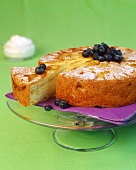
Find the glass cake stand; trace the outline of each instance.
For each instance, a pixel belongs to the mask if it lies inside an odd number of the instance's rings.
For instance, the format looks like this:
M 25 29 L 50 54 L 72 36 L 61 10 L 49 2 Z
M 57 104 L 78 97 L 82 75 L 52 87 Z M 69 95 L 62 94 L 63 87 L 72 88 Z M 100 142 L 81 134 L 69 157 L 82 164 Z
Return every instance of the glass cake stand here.
M 7 104 L 10 110 L 16 115 L 29 122 L 39 125 L 47 127 L 50 127 L 55 129 L 53 133 L 53 139 L 55 143 L 64 148 L 76 151 L 88 152 L 91 151 L 97 151 L 106 148 L 114 143 L 116 139 L 116 134 L 114 130 L 113 131 L 114 128 L 132 124 L 136 122 L 136 115 L 124 124 L 122 125 L 117 125 L 110 123 L 102 121 L 80 114 L 73 112 L 63 112 L 55 110 L 47 111 L 42 107 L 34 106 L 29 106 L 25 107 L 20 104 L 15 100 L 14 100 L 7 98 Z

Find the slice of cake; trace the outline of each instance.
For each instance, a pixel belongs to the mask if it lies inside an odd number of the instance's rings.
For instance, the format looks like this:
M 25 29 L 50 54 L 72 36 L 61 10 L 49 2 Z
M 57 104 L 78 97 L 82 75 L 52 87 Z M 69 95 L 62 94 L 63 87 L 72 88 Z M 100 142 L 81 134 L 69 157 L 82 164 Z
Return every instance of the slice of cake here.
M 129 48 L 117 47 L 110 47 L 106 44 L 101 44 L 93 46 L 73 48 L 62 50 L 46 55 L 39 59 L 38 65 L 45 64 L 47 69 L 41 74 L 36 73 L 35 68 L 19 68 L 15 67 L 11 69 L 13 92 L 14 96 L 22 105 L 26 106 L 30 105 L 35 104 L 41 101 L 45 101 L 50 98 L 54 97 L 58 98 L 62 100 L 66 100 L 70 105 L 88 107 L 92 106 L 111 107 L 115 107 L 127 105 L 136 102 L 136 51 Z
M 13 94 L 14 96 L 22 105 L 27 106 L 36 104 L 40 101 L 45 101 L 51 98 L 55 97 L 56 85 L 57 76 L 64 68 L 60 66 L 47 66 L 46 71 L 45 70 L 43 74 L 37 74 L 35 71 L 35 67 L 30 67 L 32 68 L 26 67 L 15 67 L 11 68 L 12 85 L 13 89 Z

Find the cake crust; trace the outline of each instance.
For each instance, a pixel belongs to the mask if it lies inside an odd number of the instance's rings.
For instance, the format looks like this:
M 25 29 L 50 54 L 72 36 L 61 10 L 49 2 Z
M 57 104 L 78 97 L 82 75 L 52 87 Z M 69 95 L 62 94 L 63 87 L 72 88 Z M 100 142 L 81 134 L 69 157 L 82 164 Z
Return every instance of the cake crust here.
M 64 75 L 66 74 L 62 74 L 58 76 L 58 78 L 56 90 L 56 97 L 61 99 L 64 100 L 68 101 L 69 104 L 76 106 L 83 106 L 88 107 L 92 106 L 111 107 L 117 107 L 127 105 L 136 102 L 136 84 L 134 80 L 134 77 L 130 77 L 129 79 L 125 80 L 107 80 L 103 81 L 99 80 L 98 81 L 94 80 L 80 80 L 79 82 L 79 79 L 75 77 L 68 77 Z M 135 78 L 136 80 L 136 75 Z
M 100 62 L 91 58 L 83 58 L 81 53 L 88 48 L 92 48 L 91 46 L 87 47 L 71 48 L 64 50 L 60 51 L 57 53 L 51 54 L 44 57 L 39 60 L 39 63 L 44 62 L 50 62 L 50 58 L 55 57 L 56 62 L 62 62 L 67 64 L 66 69 L 61 73 L 58 76 L 56 88 L 56 98 L 68 101 L 69 104 L 76 106 L 81 106 L 88 107 L 92 106 L 111 107 L 117 107 L 127 105 L 136 102 L 136 50 L 128 48 L 115 46 L 115 48 L 122 51 L 123 61 L 119 63 L 111 61 L 112 62 Z M 72 60 L 64 60 L 67 55 Z M 62 57 L 64 59 L 63 62 Z

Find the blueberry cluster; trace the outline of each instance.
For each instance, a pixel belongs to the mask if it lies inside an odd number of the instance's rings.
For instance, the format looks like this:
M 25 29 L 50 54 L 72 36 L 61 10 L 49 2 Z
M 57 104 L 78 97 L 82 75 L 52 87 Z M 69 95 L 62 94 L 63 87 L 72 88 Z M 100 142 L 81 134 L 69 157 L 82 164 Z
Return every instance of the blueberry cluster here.
M 111 62 L 109 61 L 121 62 L 122 60 L 122 54 L 121 50 L 118 50 L 114 47 L 109 47 L 106 43 L 102 43 L 100 44 L 95 44 L 93 48 L 91 49 L 92 48 L 88 48 L 88 49 L 83 51 L 82 54 L 82 56 L 86 58 L 90 56 L 95 60 L 99 60 L 100 62 L 105 61 Z
M 61 107 L 59 108 L 65 109 L 69 107 L 69 105 L 67 101 L 56 98 L 55 101 L 55 105 Z M 45 105 L 44 108 L 46 111 L 50 111 L 54 108 L 50 105 Z
M 69 105 L 67 101 L 56 98 L 55 101 L 55 105 L 61 107 L 59 108 L 65 109 L 69 107 Z
M 38 74 L 43 74 L 46 69 L 46 65 L 44 64 L 39 64 L 41 65 L 35 68 L 35 72 Z

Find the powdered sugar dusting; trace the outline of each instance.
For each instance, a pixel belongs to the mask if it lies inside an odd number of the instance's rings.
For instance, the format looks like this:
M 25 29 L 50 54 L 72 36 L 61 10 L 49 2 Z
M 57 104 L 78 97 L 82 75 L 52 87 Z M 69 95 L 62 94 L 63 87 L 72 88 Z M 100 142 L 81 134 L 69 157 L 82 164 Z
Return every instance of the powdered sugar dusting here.
M 122 63 L 111 62 L 107 64 L 106 62 L 101 62 L 100 64 L 96 65 L 92 65 L 87 67 L 83 66 L 78 67 L 73 69 L 69 71 L 63 72 L 62 75 L 69 77 L 77 77 L 81 79 L 87 80 L 107 80 L 120 79 L 129 76 L 131 76 L 131 73 L 136 73 L 136 67 L 133 67 L 133 65 L 126 65 L 126 64 L 122 62 Z
M 70 77 L 78 77 L 82 79 L 86 79 L 84 80 L 88 79 L 92 79 L 92 80 L 96 79 L 96 75 L 97 76 L 94 72 L 93 74 L 93 71 L 88 68 L 80 67 L 79 68 L 71 70 L 67 72 L 66 72 L 60 74 Z

